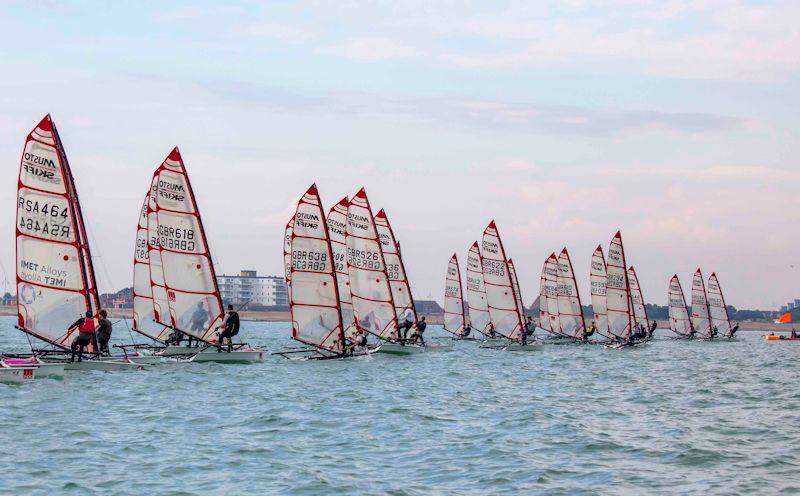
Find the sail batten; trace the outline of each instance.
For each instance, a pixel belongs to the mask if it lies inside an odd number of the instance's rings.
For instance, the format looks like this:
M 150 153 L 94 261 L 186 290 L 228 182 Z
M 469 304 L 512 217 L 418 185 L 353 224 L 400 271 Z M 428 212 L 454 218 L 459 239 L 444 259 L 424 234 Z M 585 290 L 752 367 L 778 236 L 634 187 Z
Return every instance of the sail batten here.
M 485 335 L 489 333 L 489 328 L 492 324 L 489 312 L 483 275 L 483 265 L 481 252 L 477 241 L 475 241 L 468 251 L 467 259 L 466 274 L 467 297 L 469 314 L 469 319 L 471 327 Z
M 347 261 L 352 301 L 356 325 L 375 335 L 386 339 L 397 336 L 398 320 L 386 265 L 374 218 L 366 192 L 363 187 L 351 200 L 348 207 L 346 235 Z
M 97 289 L 85 227 L 73 177 L 55 125 L 47 114 L 27 136 L 20 163 L 18 186 L 16 237 L 16 277 L 18 301 L 18 326 L 25 332 L 65 350 L 78 330 L 67 331 L 67 327 L 87 311 L 96 312 L 99 308 Z M 94 351 L 93 344 L 89 344 L 90 351 Z
M 674 274 L 669 283 L 668 305 L 670 325 L 670 329 L 677 334 L 687 337 L 691 336 L 694 332 L 690 311 L 687 306 L 683 290 L 677 274 Z
M 591 299 L 595 325 L 599 333 L 604 334 L 608 334 L 607 299 L 607 270 L 605 258 L 601 246 L 598 245 L 592 256 L 590 269 Z
M 502 336 L 515 341 L 521 340 L 523 325 L 517 297 L 513 288 L 514 282 L 511 276 L 506 255 L 495 222 L 491 221 L 484 232 L 482 243 L 483 267 L 483 274 L 489 311 L 495 332 Z
M 448 263 L 445 280 L 444 307 L 444 329 L 449 332 L 455 335 L 461 335 L 467 323 L 467 318 L 466 309 L 464 303 L 460 271 L 457 256 L 454 252 Z
M 338 287 L 327 223 L 316 186 L 312 185 L 298 202 L 294 219 L 291 246 L 292 263 L 290 272 L 292 283 L 290 306 L 292 321 L 292 337 L 296 340 L 329 351 L 340 354 L 345 352 L 344 330 L 340 311 Z

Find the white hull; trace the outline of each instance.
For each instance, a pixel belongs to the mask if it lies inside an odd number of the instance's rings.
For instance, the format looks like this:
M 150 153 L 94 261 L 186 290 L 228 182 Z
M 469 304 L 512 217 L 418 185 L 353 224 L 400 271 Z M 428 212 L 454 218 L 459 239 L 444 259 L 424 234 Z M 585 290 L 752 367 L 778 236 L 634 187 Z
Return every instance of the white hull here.
M 33 381 L 36 374 L 36 367 L 4 367 L 0 369 L 0 382 L 5 383 L 21 383 Z
M 230 352 L 210 351 L 206 350 L 197 354 L 188 361 L 195 362 L 206 362 L 229 363 L 253 363 L 263 361 L 265 352 L 260 350 L 234 351 Z
M 204 348 L 202 347 L 176 346 L 168 346 L 161 351 L 160 352 L 161 355 L 166 357 L 173 356 L 180 356 L 193 355 L 199 352 Z
M 524 345 L 519 343 L 514 343 L 507 345 L 504 349 L 508 351 L 532 351 L 540 349 L 542 345 L 538 343 L 529 343 Z
M 403 345 L 396 343 L 383 343 L 378 350 L 379 353 L 383 353 L 397 355 L 408 355 L 422 353 L 426 350 L 423 346 L 409 344 Z
M 65 370 L 72 371 L 85 371 L 90 370 L 109 371 L 132 370 L 143 370 L 146 365 L 126 361 L 104 360 L 82 360 L 84 361 L 66 362 L 64 364 Z
M 18 360 L 11 359 L 11 364 L 8 360 L 0 362 L 4 365 L 11 368 L 36 368 L 35 376 L 38 378 L 61 377 L 64 375 L 64 364 L 58 363 L 48 363 L 29 359 L 23 360 L 19 360 L 19 363 L 12 363 Z

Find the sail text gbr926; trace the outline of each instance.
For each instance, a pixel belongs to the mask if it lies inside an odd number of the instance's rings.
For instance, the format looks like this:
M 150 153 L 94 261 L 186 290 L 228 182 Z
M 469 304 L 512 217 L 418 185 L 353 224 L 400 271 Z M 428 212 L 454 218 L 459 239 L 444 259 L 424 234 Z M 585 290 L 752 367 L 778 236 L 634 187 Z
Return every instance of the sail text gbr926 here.
M 47 114 L 27 137 L 21 160 L 18 187 L 16 234 L 16 276 L 18 300 L 18 328 L 62 350 L 67 350 L 77 330 L 68 331 L 67 327 L 76 319 L 87 311 L 95 312 L 100 308 L 90 250 L 73 176 L 55 125 Z M 90 343 L 90 352 L 96 351 Z
M 348 271 L 356 325 L 381 339 L 390 341 L 397 340 L 398 320 L 386 265 L 373 214 L 364 188 L 361 188 L 350 201 L 348 208 L 346 238 Z

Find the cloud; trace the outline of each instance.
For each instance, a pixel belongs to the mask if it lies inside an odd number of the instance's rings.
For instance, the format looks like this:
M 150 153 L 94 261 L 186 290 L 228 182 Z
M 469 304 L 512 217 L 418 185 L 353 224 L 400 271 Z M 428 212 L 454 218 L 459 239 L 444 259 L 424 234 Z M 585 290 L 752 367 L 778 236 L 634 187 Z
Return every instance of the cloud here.
M 736 179 L 759 180 L 800 180 L 800 171 L 796 170 L 754 166 L 713 166 L 711 167 L 686 168 L 680 167 L 641 167 L 624 169 L 618 168 L 603 169 L 597 173 L 602 176 L 627 178 L 638 177 L 657 177 L 691 179 Z
M 274 39 L 289 44 L 304 44 L 315 38 L 316 34 L 313 30 L 295 24 L 270 22 L 262 22 L 245 25 L 236 29 L 243 34 L 259 37 Z
M 353 38 L 321 50 L 323 52 L 336 55 L 360 62 L 375 62 L 397 58 L 406 58 L 417 54 L 417 51 L 413 48 L 401 41 L 380 37 L 365 37 L 361 38 Z

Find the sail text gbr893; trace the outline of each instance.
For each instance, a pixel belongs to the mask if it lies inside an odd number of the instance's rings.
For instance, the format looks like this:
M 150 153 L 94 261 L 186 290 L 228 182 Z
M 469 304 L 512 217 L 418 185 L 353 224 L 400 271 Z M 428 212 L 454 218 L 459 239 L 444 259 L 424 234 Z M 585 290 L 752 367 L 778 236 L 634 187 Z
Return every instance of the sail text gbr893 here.
M 66 331 L 68 326 L 87 311 L 95 312 L 100 309 L 93 265 L 83 217 L 69 164 L 55 125 L 47 114 L 27 137 L 21 160 L 18 187 L 16 238 L 18 313 L 18 328 L 65 351 L 76 331 Z

